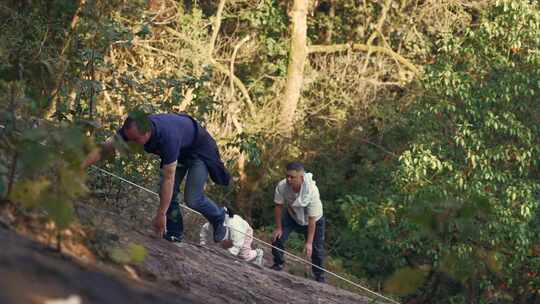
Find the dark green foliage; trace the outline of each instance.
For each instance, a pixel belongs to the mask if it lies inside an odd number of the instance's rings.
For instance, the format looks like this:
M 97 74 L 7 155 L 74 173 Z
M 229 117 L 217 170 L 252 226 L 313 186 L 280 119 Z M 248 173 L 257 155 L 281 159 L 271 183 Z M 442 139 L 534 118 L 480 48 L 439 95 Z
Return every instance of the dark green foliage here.
M 288 47 L 283 35 L 287 32 L 288 20 L 285 9 L 275 0 L 263 0 L 258 9 L 248 12 L 244 17 L 251 27 L 261 33 L 257 37 L 264 49 L 261 53 L 260 63 L 262 63 L 261 67 L 266 74 L 278 76 L 284 76 L 286 73 Z
M 538 117 L 538 98 L 540 90 L 540 35 L 540 15 L 536 7 L 526 1 L 502 1 L 485 12 L 477 28 L 464 31 L 463 36 L 447 35 L 440 42 L 437 62 L 428 67 L 423 83 L 423 93 L 411 110 L 411 131 L 417 135 L 408 149 L 400 154 L 400 163 L 394 174 L 393 193 L 374 204 L 364 198 L 349 198 L 348 211 L 355 210 L 348 219 L 351 227 L 367 237 L 366 244 L 382 242 L 390 243 L 391 252 L 397 253 L 392 263 L 396 273 L 388 282 L 389 290 L 409 294 L 420 288 L 418 292 L 435 297 L 441 303 L 476 302 L 495 300 L 513 302 L 532 295 L 537 286 L 529 281 L 528 276 L 537 258 L 530 254 L 538 240 L 537 215 L 539 204 L 538 160 L 540 156 Z M 445 275 L 461 285 L 455 296 L 449 292 L 451 283 L 439 285 Z M 398 282 L 409 276 L 417 285 L 400 288 Z
M 251 136 L 245 133 L 241 133 L 236 136 L 230 143 L 228 143 L 226 147 L 231 148 L 238 148 L 241 153 L 245 153 L 248 157 L 250 163 L 251 163 L 257 167 L 261 167 L 261 152 L 258 146 L 261 141 L 261 136 Z

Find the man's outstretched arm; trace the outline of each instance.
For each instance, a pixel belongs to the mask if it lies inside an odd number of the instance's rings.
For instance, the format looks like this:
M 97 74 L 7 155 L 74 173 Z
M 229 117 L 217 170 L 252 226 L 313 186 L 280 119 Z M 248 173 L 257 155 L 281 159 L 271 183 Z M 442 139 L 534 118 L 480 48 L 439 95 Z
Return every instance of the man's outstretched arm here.
M 282 234 L 282 218 L 283 208 L 283 204 L 276 204 L 275 207 L 274 212 L 276 228 L 274 229 L 272 240 L 275 241 L 281 238 Z
M 312 247 L 316 226 L 316 222 L 314 217 L 309 216 L 308 219 L 308 223 L 307 236 L 305 245 L 304 252 L 306 256 L 311 257 L 312 253 Z
M 81 165 L 84 169 L 101 160 L 103 154 L 110 153 L 114 152 L 114 147 L 113 138 L 110 138 L 104 142 L 98 147 L 91 151 Z
M 177 164 L 177 161 L 170 164 L 164 165 L 162 169 L 163 177 L 161 184 L 160 193 L 160 203 L 155 217 L 153 222 L 154 228 L 159 237 L 163 236 L 165 231 L 166 219 L 166 213 L 169 207 L 172 198 L 174 185 L 174 181 Z

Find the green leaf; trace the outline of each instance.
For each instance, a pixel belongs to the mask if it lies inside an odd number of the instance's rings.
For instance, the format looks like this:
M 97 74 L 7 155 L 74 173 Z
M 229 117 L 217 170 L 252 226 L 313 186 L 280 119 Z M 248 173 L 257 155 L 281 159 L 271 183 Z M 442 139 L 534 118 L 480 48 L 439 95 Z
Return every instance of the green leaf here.
M 419 208 L 410 213 L 409 217 L 412 223 L 419 225 L 428 231 L 431 231 L 437 228 L 437 221 L 436 217 L 434 213 L 431 209 L 427 208 Z
M 455 279 L 461 282 L 465 282 L 472 275 L 474 271 L 477 267 L 473 267 L 478 261 L 467 258 L 467 260 L 460 259 L 458 255 L 454 253 L 448 253 L 444 254 L 439 264 L 438 270 L 443 272 Z
M 60 187 L 60 191 L 68 197 L 73 198 L 80 196 L 88 192 L 88 188 L 86 187 L 85 178 L 86 176 L 83 171 L 79 170 L 71 170 L 65 167 L 61 168 L 59 173 Z
M 72 221 L 74 216 L 74 212 L 73 205 L 68 201 L 55 195 L 51 194 L 44 197 L 41 203 L 44 208 L 47 212 L 50 219 L 53 220 L 59 229 L 63 229 L 67 228 Z
M 134 263 L 142 263 L 146 257 L 148 253 L 146 249 L 142 245 L 131 243 L 128 246 L 128 250 L 130 254 L 130 260 Z
M 111 252 L 110 253 L 110 258 L 115 262 L 119 264 L 128 264 L 130 261 L 130 255 L 124 250 L 120 248 L 113 248 Z
M 14 201 L 22 204 L 27 207 L 35 207 L 40 201 L 42 197 L 42 194 L 46 192 L 51 184 L 49 180 L 43 177 L 37 179 L 31 180 L 22 180 L 15 183 L 13 187 L 12 191 L 10 195 L 10 199 Z
M 390 293 L 400 295 L 407 295 L 412 293 L 418 289 L 424 283 L 428 273 L 428 271 L 420 269 L 415 269 L 407 267 L 397 270 L 384 284 L 384 291 Z
M 110 255 L 111 259 L 115 262 L 120 264 L 139 263 L 143 262 L 147 255 L 147 250 L 141 245 L 133 243 L 130 243 L 127 247 L 123 248 L 116 247 L 111 250 Z
M 44 170 L 49 166 L 52 159 L 51 151 L 48 150 L 47 147 L 37 142 L 29 142 L 22 144 L 21 151 L 21 159 L 20 157 L 22 167 L 25 174 L 30 175 L 40 172 Z
M 70 125 L 57 131 L 57 133 L 59 136 L 59 142 L 63 144 L 61 148 L 64 151 L 82 151 L 84 144 L 84 137 L 81 131 L 81 127 Z

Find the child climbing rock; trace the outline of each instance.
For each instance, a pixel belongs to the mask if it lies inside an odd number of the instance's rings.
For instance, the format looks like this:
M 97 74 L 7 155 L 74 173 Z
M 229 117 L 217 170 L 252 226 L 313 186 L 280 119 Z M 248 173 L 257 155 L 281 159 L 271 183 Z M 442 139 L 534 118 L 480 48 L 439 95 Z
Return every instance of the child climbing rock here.
M 249 224 L 241 217 L 233 212 L 231 209 L 224 208 L 226 213 L 224 224 L 226 231 L 225 238 L 219 242 L 224 249 L 228 249 L 229 253 L 246 261 L 252 262 L 262 267 L 263 261 L 263 255 L 264 253 L 262 249 L 258 248 L 254 250 L 250 247 L 253 239 L 253 231 Z M 205 246 L 210 233 L 210 224 L 207 223 L 202 226 L 200 233 L 200 245 Z

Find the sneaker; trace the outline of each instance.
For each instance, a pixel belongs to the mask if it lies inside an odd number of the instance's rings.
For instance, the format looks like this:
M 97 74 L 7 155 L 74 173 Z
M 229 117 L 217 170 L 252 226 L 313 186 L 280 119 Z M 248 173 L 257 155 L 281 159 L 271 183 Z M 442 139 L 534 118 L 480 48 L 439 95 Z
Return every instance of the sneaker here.
M 326 283 L 326 280 L 324 276 L 322 275 L 317 276 L 315 277 L 315 281 L 319 282 L 320 283 Z
M 262 249 L 258 248 L 256 250 L 256 256 L 254 260 L 254 263 L 259 266 L 263 266 L 263 261 L 264 251 Z
M 182 236 L 178 236 L 170 235 L 166 233 L 163 237 L 166 240 L 170 242 L 177 243 L 181 243 L 183 239 L 183 237 Z
M 213 222 L 214 234 L 214 240 L 216 243 L 220 242 L 225 239 L 226 235 L 226 228 L 224 225 L 225 216 L 226 216 L 224 212 L 222 216 L 220 219 L 218 219 L 214 224 Z
M 270 268 L 276 271 L 282 271 L 283 269 L 283 264 L 280 264 L 274 263 Z

